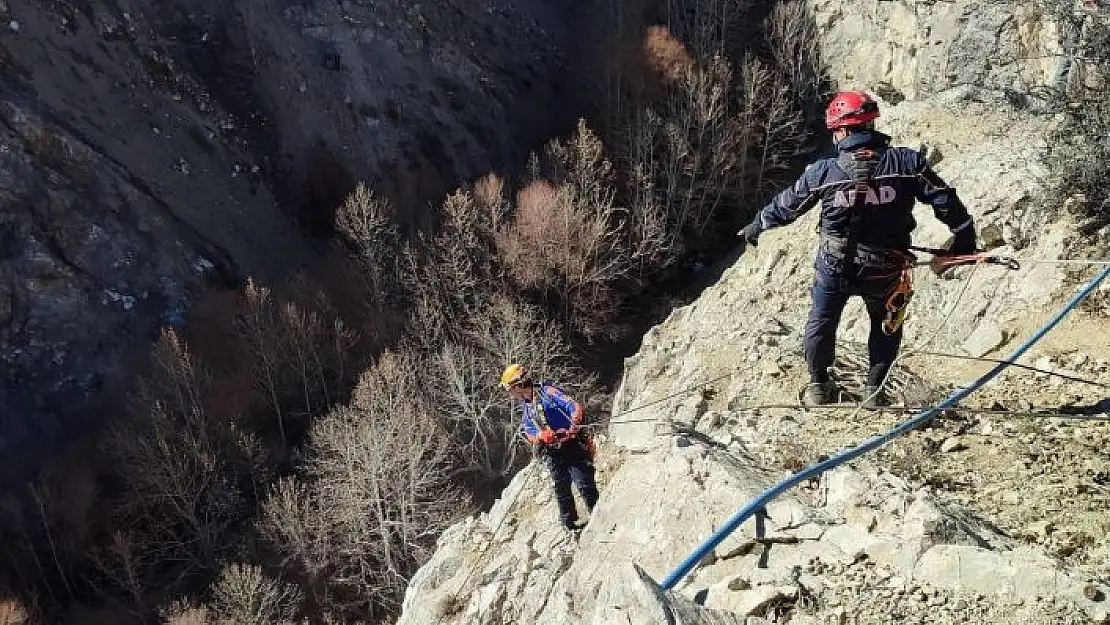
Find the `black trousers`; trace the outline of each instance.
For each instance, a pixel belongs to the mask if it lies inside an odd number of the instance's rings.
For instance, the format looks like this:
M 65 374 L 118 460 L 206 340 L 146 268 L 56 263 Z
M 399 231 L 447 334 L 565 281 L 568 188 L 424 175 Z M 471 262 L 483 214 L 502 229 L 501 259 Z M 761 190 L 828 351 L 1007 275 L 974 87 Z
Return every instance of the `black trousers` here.
M 565 525 L 573 525 L 578 519 L 577 512 L 571 488 L 572 481 L 583 499 L 588 509 L 592 510 L 598 499 L 599 495 L 595 480 L 595 468 L 585 444 L 582 440 L 577 438 L 563 443 L 559 448 L 544 446 L 543 456 L 549 470 L 561 519 Z
M 875 386 L 882 382 L 896 357 L 902 338 L 902 328 L 889 335 L 882 330 L 882 323 L 886 315 L 885 304 L 887 298 L 897 286 L 900 278 L 900 269 L 890 267 L 858 267 L 850 264 L 846 269 L 841 263 L 832 263 L 820 257 L 816 265 L 816 276 L 811 290 L 812 304 L 804 333 L 804 353 L 811 379 L 816 382 L 823 382 L 828 379 L 827 369 L 834 364 L 836 332 L 844 309 L 851 296 L 861 296 L 864 300 L 870 321 L 868 344 L 869 361 L 868 384 Z

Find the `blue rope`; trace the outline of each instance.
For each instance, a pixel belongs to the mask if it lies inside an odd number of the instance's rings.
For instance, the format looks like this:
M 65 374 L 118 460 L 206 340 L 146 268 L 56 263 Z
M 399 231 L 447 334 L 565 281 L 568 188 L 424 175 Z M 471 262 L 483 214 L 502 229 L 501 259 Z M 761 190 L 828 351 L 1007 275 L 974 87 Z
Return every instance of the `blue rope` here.
M 794 474 L 768 489 L 728 519 L 724 525 L 705 541 L 662 581 L 661 585 L 664 590 L 670 590 L 697 566 L 709 552 L 733 532 L 746 520 L 758 511 L 764 509 L 769 502 L 794 486 L 863 455 L 920 426 L 956 404 L 991 380 L 1020 357 L 1052 329 L 1105 279 L 1110 275 L 1110 265 L 1108 265 L 1067 303 L 1055 316 L 1041 327 L 1006 359 L 968 386 L 955 392 L 942 402 L 895 427 L 885 434 L 874 437 L 857 446 Z

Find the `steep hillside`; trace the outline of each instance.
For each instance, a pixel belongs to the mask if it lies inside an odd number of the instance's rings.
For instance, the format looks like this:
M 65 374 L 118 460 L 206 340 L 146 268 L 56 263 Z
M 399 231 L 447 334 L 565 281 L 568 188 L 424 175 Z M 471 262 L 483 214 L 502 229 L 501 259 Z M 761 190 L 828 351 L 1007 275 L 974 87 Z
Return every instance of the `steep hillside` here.
M 0 3 L 0 297 L 0 360 L 2 364 L 0 449 L 13 463 L 16 450 L 33 454 L 81 406 L 130 344 L 147 340 L 158 326 L 181 322 L 191 287 L 203 283 L 229 284 L 251 275 L 270 282 L 311 261 L 317 240 L 329 232 L 333 212 L 357 180 L 366 182 L 410 212 L 465 180 L 523 158 L 524 153 L 571 123 L 583 102 L 565 84 L 579 59 L 567 37 L 586 28 L 577 22 L 583 3 L 552 1 L 443 2 L 369 1 L 275 3 L 252 0 L 171 0 L 154 4 L 129 0 L 10 0 Z
M 954 412 L 876 453 L 780 497 L 759 524 L 750 520 L 668 595 L 654 584 L 753 495 L 807 464 L 889 428 L 905 413 L 763 406 L 793 404 L 805 380 L 800 334 L 807 310 L 817 223 L 813 213 L 789 229 L 767 233 L 691 305 L 679 309 L 645 336 L 639 353 L 628 360 L 599 464 L 603 495 L 587 527 L 576 540 L 559 528 L 545 470 L 534 464 L 517 476 L 490 512 L 461 523 L 442 535 L 436 555 L 411 581 L 400 624 L 509 623 L 962 623 L 1110 623 L 1110 527 L 1107 520 L 1110 427 L 1104 422 L 1005 413 L 1038 409 L 1084 417 L 1110 417 L 1106 394 L 1110 379 L 1110 284 L 1022 361 L 1096 385 L 1014 368 L 965 403 L 998 413 Z M 835 76 L 891 86 L 879 126 L 905 145 L 928 144 L 938 171 L 957 188 L 977 220 L 985 247 L 1023 260 L 1020 271 L 987 264 L 938 277 L 919 269 L 903 353 L 891 381 L 895 396 L 911 407 L 930 403 L 990 367 L 989 363 L 940 357 L 924 351 L 990 358 L 1003 357 L 1056 309 L 1093 268 L 1039 261 L 1088 254 L 1096 239 L 1078 238 L 1060 198 L 1048 193 L 1051 171 L 1042 163 L 1054 117 L 1032 114 L 1010 89 L 1048 80 L 1046 49 L 993 71 L 1013 46 L 1051 48 L 1052 27 L 1031 18 L 1011 3 L 847 3 L 815 3 Z M 857 301 L 845 312 L 837 365 L 848 390 L 858 390 L 865 359 L 866 317 Z M 915 240 L 922 245 L 943 244 L 946 231 L 922 208 Z M 940 40 L 928 63 L 905 51 L 931 34 Z M 952 70 L 937 74 L 938 57 Z

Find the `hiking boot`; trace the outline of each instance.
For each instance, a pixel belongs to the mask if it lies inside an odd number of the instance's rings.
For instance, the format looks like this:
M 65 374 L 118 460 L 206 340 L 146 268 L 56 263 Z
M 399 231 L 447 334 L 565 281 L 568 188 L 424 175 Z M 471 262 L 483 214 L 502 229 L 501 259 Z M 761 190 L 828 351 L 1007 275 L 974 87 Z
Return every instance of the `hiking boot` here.
M 873 386 L 868 385 L 864 388 L 862 397 L 863 401 L 863 407 L 870 409 L 881 407 L 889 406 L 891 403 L 889 398 L 885 392 L 881 387 Z
M 807 385 L 804 394 L 803 403 L 808 406 L 823 405 L 836 402 L 836 384 L 830 380 L 824 382 L 812 382 Z

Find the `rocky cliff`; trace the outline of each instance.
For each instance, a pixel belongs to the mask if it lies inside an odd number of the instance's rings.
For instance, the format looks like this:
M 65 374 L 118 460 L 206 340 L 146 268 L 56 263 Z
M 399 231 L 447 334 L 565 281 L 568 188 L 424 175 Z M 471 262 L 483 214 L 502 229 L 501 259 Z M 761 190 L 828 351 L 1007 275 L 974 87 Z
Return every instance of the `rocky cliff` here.
M 160 325 L 180 323 L 194 285 L 232 283 L 249 275 L 271 282 L 312 259 L 315 242 L 329 229 L 333 211 L 356 180 L 363 180 L 404 207 L 418 206 L 465 180 L 516 161 L 574 116 L 580 104 L 564 86 L 577 59 L 567 41 L 583 4 L 558 0 L 418 3 L 399 0 L 277 3 L 252 0 L 171 0 L 155 3 L 126 0 L 0 0 L 0 323 L 0 406 L 0 450 L 14 467 L 16 450 L 33 453 L 54 438 L 62 416 L 79 408 L 131 343 L 146 341 Z
M 544 468 L 532 465 L 517 476 L 489 512 L 466 520 L 442 535 L 436 555 L 411 581 L 400 624 L 525 623 L 552 624 L 637 623 L 1110 623 L 1110 522 L 1107 518 L 1110 426 L 1098 421 L 1020 417 L 1003 411 L 1043 408 L 1085 416 L 1107 416 L 1106 384 L 1110 384 L 1110 285 L 1023 359 L 1046 371 L 1087 378 L 1103 387 L 1014 368 L 965 403 L 999 413 L 952 412 L 876 453 L 810 482 L 776 500 L 759 526 L 750 520 L 669 594 L 655 584 L 736 510 L 765 488 L 803 466 L 889 428 L 906 414 L 760 406 L 794 404 L 805 377 L 799 338 L 808 305 L 816 216 L 811 214 L 791 228 L 769 232 L 694 301 L 645 335 L 639 353 L 628 360 L 599 464 L 603 497 L 577 540 L 559 528 Z M 926 2 L 814 2 L 825 35 L 824 50 L 842 84 L 895 86 L 899 96 L 885 103 L 879 127 L 905 145 L 927 142 L 939 172 L 957 188 L 975 216 L 987 248 L 1026 260 L 1019 271 L 987 265 L 938 276 L 919 270 L 903 353 L 892 379 L 893 394 L 908 406 L 927 404 L 986 370 L 990 363 L 952 359 L 925 352 L 1000 358 L 1038 326 L 1093 269 L 1033 261 L 1087 253 L 1093 240 L 1078 238 L 1060 198 L 1047 194 L 1052 173 L 1042 162 L 1053 117 L 1034 115 L 1012 96 L 1013 80 L 1045 70 L 1044 59 L 997 68 L 994 55 L 1037 39 L 1051 52 L 1051 25 L 1037 31 L 1015 3 Z M 844 315 L 837 366 L 846 387 L 857 391 L 865 358 L 866 318 L 858 301 Z M 922 208 L 915 240 L 924 245 L 941 245 L 946 231 Z M 875 52 L 854 65 L 856 47 Z M 927 53 L 910 45 L 937 39 Z

